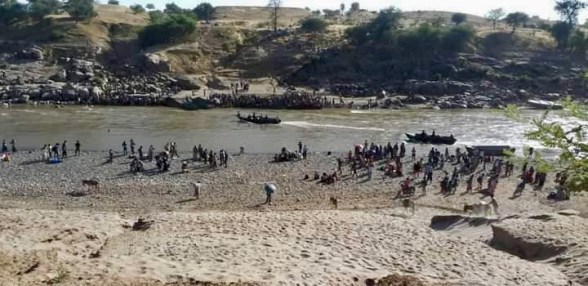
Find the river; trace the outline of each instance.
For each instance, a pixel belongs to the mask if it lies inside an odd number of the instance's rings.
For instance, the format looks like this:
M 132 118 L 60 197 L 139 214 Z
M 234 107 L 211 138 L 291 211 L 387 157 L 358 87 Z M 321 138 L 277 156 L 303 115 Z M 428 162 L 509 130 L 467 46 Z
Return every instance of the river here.
M 176 141 L 180 150 L 189 151 L 194 144 L 201 144 L 206 148 L 220 149 L 225 148 L 233 152 L 238 151 L 240 146 L 244 146 L 247 152 L 276 153 L 283 146 L 293 148 L 299 140 L 308 145 L 311 151 L 345 151 L 351 149 L 353 145 L 367 140 L 384 144 L 388 142 L 399 142 L 405 139 L 405 132 L 435 131 L 441 135 L 453 134 L 458 140 L 457 144 L 470 145 L 511 145 L 520 150 L 524 144 L 535 147 L 540 147 L 537 142 L 527 141 L 522 133 L 531 126 L 508 119 L 502 112 L 493 110 L 456 110 L 450 111 L 428 110 L 379 110 L 367 111 L 339 109 L 311 111 L 273 110 L 257 111 L 270 116 L 278 116 L 283 120 L 281 125 L 265 126 L 237 122 L 235 115 L 238 110 L 228 109 L 218 109 L 202 111 L 188 111 L 159 107 L 96 107 L 68 106 L 58 109 L 47 106 L 23 105 L 0 109 L 0 139 L 15 139 L 20 149 L 35 149 L 45 144 L 68 141 L 71 149 L 76 140 L 81 140 L 83 150 L 119 150 L 122 142 L 132 138 L 146 149 L 150 143 L 160 149 L 166 142 Z M 525 115 L 538 116 L 538 112 L 526 111 Z

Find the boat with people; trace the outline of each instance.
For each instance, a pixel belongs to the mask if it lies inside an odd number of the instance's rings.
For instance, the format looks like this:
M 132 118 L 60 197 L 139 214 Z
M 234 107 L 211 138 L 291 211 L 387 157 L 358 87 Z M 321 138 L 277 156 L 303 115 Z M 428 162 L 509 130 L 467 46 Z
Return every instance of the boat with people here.
M 240 113 L 237 113 L 237 116 L 241 121 L 248 122 L 256 124 L 277 124 L 282 123 L 280 119 L 276 117 L 277 118 L 268 117 L 267 115 L 263 116 L 259 115 L 258 117 L 254 112 L 252 115 L 243 116 L 242 117 Z
M 405 133 L 408 139 L 408 142 L 415 143 L 433 144 L 438 145 L 444 144 L 445 145 L 453 145 L 457 141 L 456 137 L 455 139 L 452 134 L 449 136 L 440 136 L 435 134 L 435 132 L 434 132 L 430 135 L 424 131 L 421 133 L 417 133 L 413 134 Z
M 562 105 L 551 101 L 535 99 L 531 99 L 527 101 L 527 104 L 531 107 L 537 109 L 542 109 L 559 110 L 564 109 Z

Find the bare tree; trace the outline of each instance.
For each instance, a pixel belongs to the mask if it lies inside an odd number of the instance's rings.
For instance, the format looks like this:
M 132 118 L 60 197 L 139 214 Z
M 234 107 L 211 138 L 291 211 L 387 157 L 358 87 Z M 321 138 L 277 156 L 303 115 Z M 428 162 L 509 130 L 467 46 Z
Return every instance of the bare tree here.
M 278 25 L 279 11 L 282 5 L 282 0 L 269 0 L 268 7 L 269 9 L 270 7 L 270 21 L 273 27 L 274 32 L 278 31 L 277 30 Z
M 493 28 L 495 31 L 497 22 L 499 21 L 506 15 L 503 9 L 502 8 L 498 8 L 496 9 L 490 10 L 486 16 L 489 21 L 492 21 L 493 25 Z

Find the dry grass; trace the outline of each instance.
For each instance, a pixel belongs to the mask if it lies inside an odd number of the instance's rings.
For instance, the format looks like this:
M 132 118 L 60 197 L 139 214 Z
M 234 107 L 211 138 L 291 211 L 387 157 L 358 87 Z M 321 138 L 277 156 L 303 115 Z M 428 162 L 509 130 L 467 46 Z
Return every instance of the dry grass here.
M 266 7 L 254 7 L 232 6 L 218 6 L 215 10 L 215 22 L 239 22 L 240 26 L 243 26 L 248 23 L 253 26 L 262 23 L 267 22 L 270 18 L 270 10 Z M 279 17 L 278 21 L 280 26 L 288 26 L 297 24 L 303 19 L 310 16 L 310 12 L 301 8 L 288 8 L 286 7 L 279 10 Z
M 124 6 L 112 5 L 95 5 L 95 9 L 97 16 L 93 20 L 93 22 L 100 22 L 108 24 L 124 24 L 138 26 L 146 26 L 149 22 L 149 16 L 145 13 L 133 14 L 129 7 Z

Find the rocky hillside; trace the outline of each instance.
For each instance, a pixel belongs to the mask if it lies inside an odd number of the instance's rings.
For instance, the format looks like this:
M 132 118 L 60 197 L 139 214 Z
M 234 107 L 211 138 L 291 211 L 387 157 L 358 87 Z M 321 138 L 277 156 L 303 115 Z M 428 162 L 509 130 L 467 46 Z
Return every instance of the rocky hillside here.
M 49 63 L 59 62 L 61 58 L 78 58 L 95 60 L 107 69 L 119 69 L 125 66 L 138 66 L 148 71 L 186 75 L 200 78 L 200 84 L 226 79 L 246 78 L 250 80 L 272 77 L 290 85 L 312 87 L 344 95 L 377 95 L 384 89 L 391 93 L 425 95 L 425 100 L 441 96 L 458 96 L 450 102 L 462 102 L 461 97 L 471 95 L 497 98 L 496 106 L 503 102 L 522 101 L 535 96 L 556 99 L 566 94 L 584 96 L 584 62 L 556 49 L 554 41 L 547 32 L 534 28 L 539 19 L 533 19 L 527 28 L 520 28 L 514 34 L 502 23 L 496 31 L 483 17 L 468 15 L 466 23 L 475 28 L 475 38 L 462 53 L 454 57 L 437 56 L 430 65 L 414 73 L 414 68 L 391 58 L 382 58 L 379 46 L 368 45 L 361 47 L 354 47 L 345 36 L 345 31 L 355 25 L 368 22 L 376 17 L 376 13 L 361 11 L 338 18 L 328 20 L 331 24 L 325 33 L 315 34 L 302 33 L 296 28 L 300 21 L 311 14 L 308 10 L 296 8 L 283 8 L 280 12 L 280 31 L 276 33 L 268 30 L 269 10 L 264 7 L 217 7 L 211 23 L 199 22 L 195 32 L 180 43 L 154 46 L 144 49 L 139 46 L 137 39 L 139 31 L 149 24 L 149 16 L 145 13 L 134 14 L 128 7 L 109 5 L 96 5 L 97 16 L 88 22 L 77 22 L 64 15 L 51 16 L 37 23 L 24 23 L 0 29 L 0 50 L 8 55 L 24 51 L 38 53 Z M 402 27 L 406 29 L 434 21 L 445 27 L 451 27 L 451 12 L 429 11 L 403 12 Z

